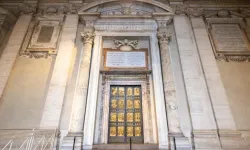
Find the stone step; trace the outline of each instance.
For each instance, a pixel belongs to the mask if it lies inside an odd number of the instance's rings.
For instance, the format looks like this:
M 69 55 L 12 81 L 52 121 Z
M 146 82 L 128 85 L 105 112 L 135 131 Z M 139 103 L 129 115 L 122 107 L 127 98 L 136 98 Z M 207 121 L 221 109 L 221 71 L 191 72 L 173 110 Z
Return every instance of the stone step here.
M 130 145 L 128 144 L 98 144 L 100 145 L 95 145 L 93 146 L 93 150 L 130 150 Z M 159 150 L 159 149 L 157 144 L 132 144 L 131 150 Z

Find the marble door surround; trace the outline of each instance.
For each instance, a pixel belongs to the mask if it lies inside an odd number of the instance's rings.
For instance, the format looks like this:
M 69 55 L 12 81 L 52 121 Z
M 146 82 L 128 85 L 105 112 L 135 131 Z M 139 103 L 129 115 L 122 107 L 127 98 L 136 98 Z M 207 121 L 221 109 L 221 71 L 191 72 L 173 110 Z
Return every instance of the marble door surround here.
M 119 19 L 106 19 L 100 18 L 90 23 L 86 22 L 86 27 L 93 26 L 95 35 L 94 43 L 92 53 L 89 83 L 91 83 L 88 88 L 87 104 L 86 109 L 84 129 L 83 133 L 84 137 L 89 137 L 83 139 L 83 147 L 86 149 L 92 148 L 94 142 L 95 128 L 94 124 L 96 120 L 96 114 L 98 98 L 99 87 L 101 80 L 101 76 L 100 72 L 101 68 L 102 60 L 103 39 L 106 37 L 145 37 L 149 39 L 150 43 L 150 48 L 149 52 L 151 56 L 152 74 L 152 82 L 154 90 L 155 106 L 157 125 L 157 131 L 159 147 L 162 148 L 167 148 L 169 143 L 168 138 L 168 126 L 166 112 L 163 87 L 162 80 L 161 63 L 160 58 L 160 53 L 157 36 L 157 30 L 158 26 L 157 22 L 153 19 L 141 19 L 137 18 L 135 19 L 131 18 Z M 83 18 L 90 18 L 98 14 L 92 14 L 87 17 L 87 13 L 85 13 Z M 166 22 L 171 19 L 171 15 L 164 18 Z M 104 137 L 103 142 L 106 141 Z
M 128 36 L 135 35 L 133 32 L 115 32 L 95 31 L 96 36 L 94 42 L 91 71 L 90 74 L 90 79 L 89 83 L 93 83 L 89 85 L 87 102 L 85 122 L 84 129 L 84 136 L 89 138 L 84 138 L 83 141 L 84 148 L 89 149 L 87 148 L 92 148 L 94 137 L 94 128 L 93 124 L 95 124 L 96 108 L 98 96 L 100 78 L 100 74 L 102 50 L 102 46 L 103 37 L 110 36 Z M 163 90 L 161 71 L 161 65 L 159 51 L 158 42 L 156 32 L 149 31 L 147 32 L 138 32 L 136 35 L 139 36 L 150 37 L 150 44 L 151 50 L 150 50 L 152 58 L 151 57 L 152 65 L 152 72 L 153 86 L 155 90 L 154 92 L 156 101 L 155 102 L 156 118 L 157 122 L 158 136 L 159 147 L 166 148 L 168 147 L 168 130 L 166 113 L 165 106 Z

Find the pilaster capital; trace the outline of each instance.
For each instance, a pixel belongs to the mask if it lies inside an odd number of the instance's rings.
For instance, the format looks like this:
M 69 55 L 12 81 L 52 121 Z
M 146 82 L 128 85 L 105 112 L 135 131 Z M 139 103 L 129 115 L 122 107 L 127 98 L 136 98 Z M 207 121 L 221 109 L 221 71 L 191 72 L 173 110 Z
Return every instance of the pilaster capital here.
M 159 40 L 160 45 L 161 43 L 165 43 L 169 44 L 169 43 L 171 39 L 171 35 L 169 33 L 163 32 L 159 32 L 157 35 L 157 36 Z
M 94 39 L 95 35 L 93 32 L 87 31 L 86 32 L 82 32 L 80 33 L 83 41 L 83 43 L 92 43 Z
M 98 18 L 99 18 L 100 14 L 101 13 L 83 13 L 79 14 L 80 16 L 80 21 L 83 22 L 81 23 L 85 25 L 85 28 L 90 28 L 90 29 L 94 28 L 95 23 Z
M 167 25 L 171 24 L 173 20 L 173 16 L 175 15 L 171 14 L 168 14 L 154 13 L 153 16 L 157 23 L 159 29 L 160 28 L 166 28 L 167 26 Z

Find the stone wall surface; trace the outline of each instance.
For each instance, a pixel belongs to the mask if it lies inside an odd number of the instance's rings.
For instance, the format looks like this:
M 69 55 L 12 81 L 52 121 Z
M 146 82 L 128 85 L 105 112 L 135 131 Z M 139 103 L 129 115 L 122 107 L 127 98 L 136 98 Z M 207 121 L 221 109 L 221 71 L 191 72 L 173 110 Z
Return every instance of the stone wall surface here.
M 0 129 L 7 128 L 39 128 L 40 122 L 42 116 L 44 104 L 44 97 L 46 93 L 46 88 L 47 80 L 49 76 L 51 66 L 53 61 L 51 58 L 45 59 L 36 59 L 18 58 L 13 68 L 4 92 L 2 97 L 0 100 Z
M 202 65 L 206 81 L 207 87 L 208 85 L 208 90 L 212 104 L 212 107 L 219 130 L 220 129 L 235 129 L 235 125 L 230 109 L 224 87 L 222 83 L 220 75 L 214 54 L 211 45 L 206 28 L 205 24 L 202 18 L 191 18 L 192 26 L 194 32 L 198 50 Z
M 80 58 L 80 53 L 82 52 L 83 48 L 82 40 L 79 32 L 83 30 L 83 25 L 81 24 L 79 24 L 76 38 L 76 49 L 73 50 L 73 54 L 72 61 L 73 62 L 69 72 L 68 82 L 67 85 L 68 85 L 65 93 L 65 98 L 63 107 L 62 114 L 60 122 L 60 129 L 64 130 L 68 130 L 70 122 L 71 113 L 72 109 L 73 98 L 74 94 L 74 90 L 76 86 L 76 77 L 78 72 L 77 71 L 78 66 L 81 59 Z
M 57 128 L 59 125 L 64 98 L 70 68 L 73 61 L 72 59 L 73 55 L 73 50 L 75 47 L 75 40 L 78 23 L 78 16 L 69 14 L 66 17 L 63 29 L 56 59 L 55 64 L 51 78 L 51 79 L 45 104 L 43 115 L 41 122 L 40 127 L 49 128 Z
M 240 62 L 242 63 L 236 62 L 227 62 L 217 61 L 217 62 L 222 79 L 229 101 L 229 102 L 234 119 L 236 124 L 236 128 L 239 130 L 249 130 L 250 128 L 250 120 L 245 118 L 250 115 L 250 111 L 249 106 L 250 108 L 250 103 L 249 99 L 250 95 L 249 88 L 250 90 L 250 63 L 248 62 Z
M 7 82 L 13 66 L 15 62 L 17 56 L 22 44 L 24 38 L 28 28 L 30 21 L 32 17 L 31 15 L 21 15 L 17 21 L 4 50 L 1 57 L 0 62 L 0 97 L 2 96 L 5 86 Z
M 233 18 L 243 20 L 242 31 L 249 23 L 250 5 L 242 5 L 244 0 L 216 0 L 212 1 L 206 0 L 171 0 L 167 1 L 153 0 L 134 0 L 130 1 L 106 0 L 99 1 L 95 0 L 25 0 L 19 3 L 4 0 L 5 3 L 0 2 L 0 14 L 4 13 L 2 6 L 17 16 L 20 14 L 15 27 L 7 32 L 5 41 L 0 46 L 0 129 L 13 128 L 17 129 L 28 128 L 59 128 L 60 132 L 61 145 L 70 145 L 77 149 L 81 147 L 92 148 L 93 144 L 107 143 L 107 131 L 99 130 L 97 125 L 107 127 L 109 122 L 101 122 L 102 113 L 100 108 L 104 108 L 101 97 L 105 94 L 100 87 L 104 82 L 102 74 L 114 74 L 125 75 L 132 74 L 117 71 L 105 72 L 102 67 L 103 59 L 102 52 L 103 48 L 113 48 L 113 38 L 121 40 L 139 40 L 139 48 L 149 48 L 149 67 L 147 71 L 135 73 L 140 74 L 146 73 L 150 76 L 147 85 L 150 90 L 146 92 L 150 95 L 150 111 L 143 106 L 143 110 L 148 112 L 143 116 L 144 122 L 148 117 L 153 121 L 152 126 L 144 123 L 144 143 L 150 143 L 148 139 L 153 139 L 158 146 L 164 149 L 168 147 L 180 149 L 189 149 L 193 146 L 197 149 L 249 149 L 250 142 L 250 122 L 247 118 L 250 114 L 250 76 L 250 62 L 227 62 L 216 60 L 214 47 L 211 42 L 213 37 L 208 31 L 209 26 L 204 18 L 211 18 L 218 21 L 222 24 Z M 30 20 L 33 24 L 36 19 L 47 20 L 59 19 L 62 26 L 56 49 L 58 52 L 56 58 L 24 58 L 19 56 L 23 43 L 28 43 L 30 39 L 23 41 L 23 39 L 34 33 L 30 26 Z M 95 29 L 95 40 L 85 45 L 89 37 L 80 33 L 89 30 Z M 172 38 L 166 43 L 162 43 L 155 38 L 162 32 Z M 176 103 L 167 103 L 166 108 L 164 99 L 170 100 L 172 91 L 176 92 L 176 98 L 171 99 Z M 164 98 L 162 77 L 169 77 L 165 84 L 166 94 Z M 87 96 L 86 110 L 81 100 L 85 100 L 81 95 Z M 39 47 L 30 53 L 41 54 Z M 77 102 L 73 103 L 75 95 L 79 96 Z M 77 130 L 71 130 L 72 124 L 77 126 Z M 241 2 L 239 6 L 233 5 L 236 1 Z M 84 68 L 86 64 L 91 70 Z M 90 73 L 90 80 L 86 75 Z M 168 115 L 167 122 L 164 115 Z M 88 61 L 83 61 L 86 56 Z M 221 32 L 222 36 L 227 32 Z M 232 35 L 225 38 L 233 38 Z M 33 38 L 34 42 L 40 42 Z M 80 81 L 86 81 L 82 85 Z M 169 86 L 172 90 L 166 90 Z M 223 30 L 223 27 L 216 29 Z M 218 5 L 223 3 L 228 5 Z M 97 139 L 101 136 L 102 140 Z M 107 112 L 104 118 L 108 116 Z
M 216 129 L 216 126 L 213 113 L 211 106 L 210 100 L 208 95 L 204 77 L 201 66 L 199 57 L 197 53 L 196 41 L 195 41 L 189 18 L 185 16 L 174 16 L 174 23 L 177 41 L 179 49 L 180 59 L 183 71 L 183 75 L 189 104 L 193 128 L 195 130 L 211 130 Z

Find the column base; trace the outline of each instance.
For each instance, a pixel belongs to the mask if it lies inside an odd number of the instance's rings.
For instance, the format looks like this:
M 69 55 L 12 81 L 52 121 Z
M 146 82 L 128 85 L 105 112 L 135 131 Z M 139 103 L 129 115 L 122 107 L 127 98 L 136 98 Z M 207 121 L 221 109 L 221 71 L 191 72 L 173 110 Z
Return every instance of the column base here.
M 83 150 L 92 150 L 93 149 L 93 145 L 83 145 Z
M 159 150 L 168 150 L 169 149 L 169 145 L 159 145 Z
M 63 138 L 62 143 L 60 149 L 61 150 L 82 150 L 82 148 L 83 136 L 78 134 L 70 134 L 72 133 L 69 134 Z
M 200 149 L 205 150 L 211 150 L 209 149 L 220 150 L 224 149 L 231 150 L 245 150 L 249 149 L 249 144 L 248 146 L 245 140 L 242 136 L 242 134 L 240 131 L 226 130 L 220 130 L 219 133 L 215 130 L 213 131 L 206 131 L 202 130 L 200 131 L 194 131 L 193 133 L 194 135 L 195 149 L 200 150 Z

